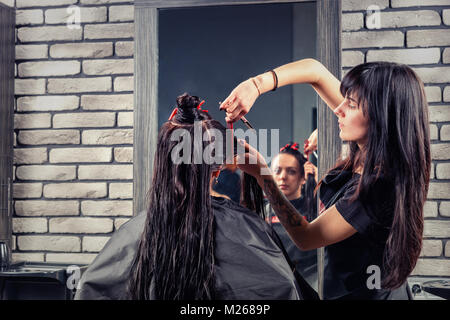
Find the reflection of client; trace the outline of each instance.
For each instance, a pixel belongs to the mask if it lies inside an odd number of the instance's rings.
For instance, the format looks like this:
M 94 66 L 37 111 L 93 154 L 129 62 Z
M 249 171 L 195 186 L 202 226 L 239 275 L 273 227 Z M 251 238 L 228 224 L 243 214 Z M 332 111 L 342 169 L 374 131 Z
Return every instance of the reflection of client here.
M 77 293 L 77 299 L 150 299 L 171 300 L 188 299 L 192 300 L 215 299 L 298 299 L 303 297 L 303 290 L 299 288 L 296 279 L 273 231 L 259 215 L 223 197 L 211 197 L 211 185 L 219 173 L 221 165 L 211 161 L 195 162 L 194 138 L 194 127 L 201 126 L 204 150 L 208 147 L 219 132 L 225 137 L 225 127 L 198 108 L 200 100 L 185 94 L 177 98 L 178 109 L 173 119 L 163 124 L 159 132 L 148 212 L 140 214 L 122 226 L 113 236 L 82 277 L 81 288 Z M 182 140 L 192 140 L 187 149 L 176 149 L 181 143 L 174 139 L 178 129 L 183 129 Z M 178 162 L 173 159 L 173 153 L 188 161 Z M 194 150 L 194 155 L 185 150 Z
M 313 191 L 316 185 L 315 177 L 317 172 L 316 167 L 305 158 L 298 150 L 298 144 L 291 143 L 280 149 L 280 153 L 272 161 L 272 167 L 273 175 L 280 189 L 293 206 L 310 222 L 316 217 L 317 213 L 316 197 L 314 197 Z M 273 227 L 282 241 L 291 260 L 295 265 L 297 270 L 312 284 L 317 280 L 316 265 L 317 267 L 317 259 L 316 250 L 302 251 L 295 245 L 268 203 L 268 221 Z M 308 179 L 309 175 L 313 178 Z

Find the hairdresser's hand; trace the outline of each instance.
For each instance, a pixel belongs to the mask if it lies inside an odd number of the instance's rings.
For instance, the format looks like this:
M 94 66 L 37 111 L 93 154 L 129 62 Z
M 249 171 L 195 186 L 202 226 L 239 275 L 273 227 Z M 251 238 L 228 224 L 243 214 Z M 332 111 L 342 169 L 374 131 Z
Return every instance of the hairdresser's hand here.
M 226 110 L 226 116 L 225 120 L 232 123 L 239 120 L 243 116 L 248 113 L 250 109 L 253 105 L 256 100 L 259 96 L 259 92 L 254 83 L 251 79 L 245 81 L 240 83 L 231 93 L 220 106 L 220 110 Z
M 304 148 L 304 152 L 305 154 L 309 154 L 316 150 L 317 150 L 317 142 L 318 138 L 317 136 L 318 134 L 317 129 L 312 132 L 312 133 L 305 143 Z
M 305 178 L 306 181 L 307 179 L 309 174 L 312 174 L 314 177 L 317 183 L 318 178 L 317 169 L 315 165 L 308 161 L 304 164 Z
M 255 177 L 259 181 L 262 177 L 267 175 L 272 176 L 272 173 L 266 162 L 264 158 L 257 150 L 252 147 L 244 140 L 238 139 L 239 146 L 238 147 L 238 153 L 235 157 L 238 168 L 247 173 Z M 245 152 L 241 154 L 240 150 L 245 150 Z

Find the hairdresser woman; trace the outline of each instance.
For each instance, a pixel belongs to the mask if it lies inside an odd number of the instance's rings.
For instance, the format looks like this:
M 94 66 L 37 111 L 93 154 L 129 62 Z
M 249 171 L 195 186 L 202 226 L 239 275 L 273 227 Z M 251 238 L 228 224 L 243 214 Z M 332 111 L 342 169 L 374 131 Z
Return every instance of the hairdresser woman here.
M 240 165 L 241 170 L 253 175 L 263 189 L 280 221 L 298 247 L 303 250 L 325 247 L 325 266 L 323 294 L 325 299 L 412 299 L 406 279 L 415 266 L 421 251 L 423 228 L 423 208 L 428 189 L 430 170 L 430 148 L 427 104 L 422 82 L 412 70 L 405 65 L 381 62 L 367 63 L 352 68 L 340 82 L 319 62 L 313 59 L 305 59 L 284 65 L 243 82 L 236 87 L 219 108 L 226 110 L 226 120 L 233 123 L 248 112 L 259 95 L 285 85 L 301 83 L 310 84 L 336 115 L 340 130 L 340 139 L 349 142 L 350 150 L 349 155 L 330 169 L 318 185 L 320 189 L 320 215 L 310 223 L 304 220 L 282 193 L 271 175 L 262 175 L 261 172 L 267 172 L 267 164 L 258 152 L 246 144 L 245 164 Z M 258 164 L 248 164 L 251 158 L 256 158 Z

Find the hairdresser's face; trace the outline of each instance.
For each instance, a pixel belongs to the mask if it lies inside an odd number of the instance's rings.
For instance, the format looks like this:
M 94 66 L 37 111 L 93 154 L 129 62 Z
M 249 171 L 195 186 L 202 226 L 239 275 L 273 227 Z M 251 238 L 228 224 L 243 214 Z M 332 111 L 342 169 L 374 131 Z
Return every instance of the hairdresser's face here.
M 300 197 L 301 193 L 301 186 L 304 179 L 300 176 L 299 164 L 297 160 L 293 155 L 287 154 L 280 154 L 272 161 L 272 169 L 275 180 L 277 184 L 286 197 L 290 200 L 296 199 Z
M 337 115 L 339 124 L 340 132 L 340 138 L 344 141 L 350 141 L 358 143 L 360 146 L 365 144 L 367 139 L 368 129 L 368 119 L 363 115 L 362 106 L 358 102 L 357 97 L 352 95 L 347 95 L 343 102 L 333 111 Z

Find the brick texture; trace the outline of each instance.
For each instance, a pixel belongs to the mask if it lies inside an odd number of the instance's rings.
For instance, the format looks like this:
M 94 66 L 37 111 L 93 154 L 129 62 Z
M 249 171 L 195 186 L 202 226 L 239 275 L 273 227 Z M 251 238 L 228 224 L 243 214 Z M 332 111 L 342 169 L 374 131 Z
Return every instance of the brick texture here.
M 112 158 L 112 148 L 58 148 L 50 150 L 49 158 L 51 163 L 73 163 L 96 162 L 110 162 Z
M 80 23 L 97 22 L 106 22 L 107 12 L 106 7 L 80 7 Z M 45 24 L 65 24 L 68 22 L 69 18 L 73 13 L 72 12 L 68 12 L 66 8 L 60 9 L 49 9 L 45 11 Z
M 55 95 L 51 96 L 29 96 L 21 97 L 17 99 L 17 111 L 56 111 L 73 110 L 78 108 L 80 98 L 76 96 L 68 95 L 60 96 Z
M 82 251 L 85 252 L 97 252 L 101 251 L 101 250 L 109 239 L 109 237 L 104 237 L 94 236 L 96 237 L 90 236 L 84 236 L 82 242 Z
M 88 43 L 75 43 L 55 44 L 50 47 L 50 56 L 53 58 L 100 58 L 112 56 L 113 52 L 112 47 L 113 47 L 112 42 L 92 42 Z
M 51 218 L 49 221 L 49 226 L 50 232 L 57 233 L 110 233 L 113 229 L 113 222 L 111 219 L 103 218 L 78 217 L 74 218 Z
M 48 57 L 48 45 L 43 44 L 45 45 L 16 45 L 15 49 L 16 55 L 16 60 L 27 60 L 40 59 L 44 59 Z
M 17 164 L 38 164 L 46 162 L 48 158 L 47 153 L 47 148 L 17 148 L 15 149 L 14 150 L 14 163 Z
M 41 198 L 43 185 L 42 183 L 14 183 L 13 188 L 13 196 L 15 199 L 36 198 Z
M 43 189 L 44 197 L 49 199 L 52 198 L 101 198 L 106 196 L 107 190 L 106 183 L 60 183 L 56 184 L 46 184 Z

